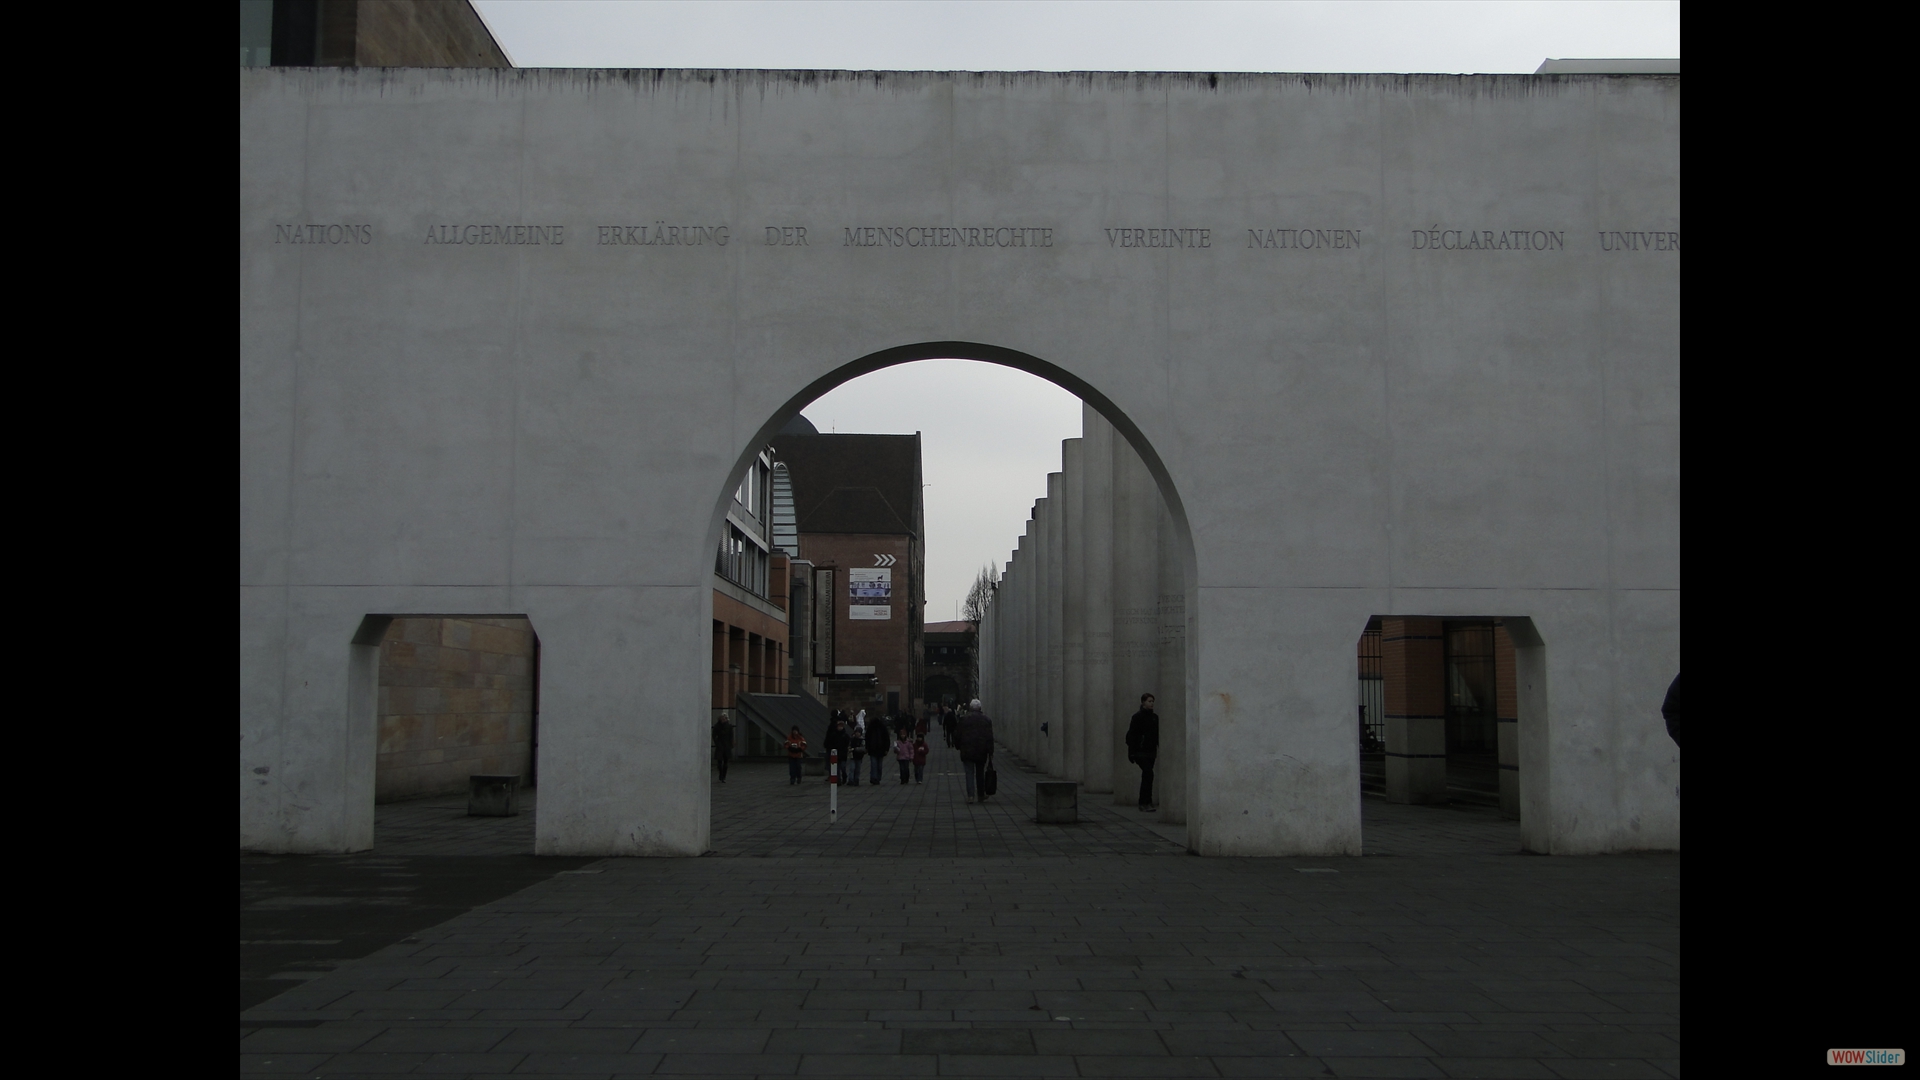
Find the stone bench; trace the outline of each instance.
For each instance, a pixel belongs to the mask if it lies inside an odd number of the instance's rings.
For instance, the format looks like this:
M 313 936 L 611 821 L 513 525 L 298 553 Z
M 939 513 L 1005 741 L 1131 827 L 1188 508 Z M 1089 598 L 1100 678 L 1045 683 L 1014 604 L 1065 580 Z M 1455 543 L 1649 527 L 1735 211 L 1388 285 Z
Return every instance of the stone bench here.
M 1035 785 L 1036 805 L 1036 822 L 1041 823 L 1077 823 L 1077 782 L 1067 781 L 1037 781 Z
M 517 794 L 520 777 L 516 775 L 470 775 L 468 816 L 514 816 L 518 815 Z

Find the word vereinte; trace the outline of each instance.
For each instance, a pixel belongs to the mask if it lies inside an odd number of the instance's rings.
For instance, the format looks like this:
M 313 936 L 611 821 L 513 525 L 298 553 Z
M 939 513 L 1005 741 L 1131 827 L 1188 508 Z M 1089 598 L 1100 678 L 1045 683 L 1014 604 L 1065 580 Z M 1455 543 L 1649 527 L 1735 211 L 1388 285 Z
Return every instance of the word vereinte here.
M 843 227 L 843 246 L 857 247 L 1044 248 L 1053 247 L 1053 229 L 1041 227 L 994 226 L 972 227 L 924 227 L 880 226 L 876 227 Z
M 1210 248 L 1212 244 L 1212 230 L 1208 228 L 1106 228 L 1105 232 L 1111 247 L 1132 248 Z

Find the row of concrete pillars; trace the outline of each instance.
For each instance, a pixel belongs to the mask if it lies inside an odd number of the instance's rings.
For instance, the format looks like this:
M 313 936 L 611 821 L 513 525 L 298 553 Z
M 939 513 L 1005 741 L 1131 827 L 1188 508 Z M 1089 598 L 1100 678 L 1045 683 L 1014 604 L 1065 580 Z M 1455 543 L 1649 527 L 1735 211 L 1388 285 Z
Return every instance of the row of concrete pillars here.
M 1139 795 L 1140 771 L 1128 761 L 1125 735 L 1143 693 L 1156 696 L 1161 736 L 1153 786 L 1162 821 L 1184 823 L 1187 815 L 1188 757 L 1186 741 L 1189 612 L 1178 528 L 1152 475 L 1134 449 L 1095 410 L 1083 404 L 1083 437 L 1062 442 L 1063 470 L 1048 475 L 1046 497 L 1036 501 L 1026 530 L 1005 569 L 979 633 L 981 697 L 996 722 L 996 736 L 1016 754 L 1052 775 L 1080 782 L 1088 793 L 1111 793 L 1114 804 L 1134 805 Z

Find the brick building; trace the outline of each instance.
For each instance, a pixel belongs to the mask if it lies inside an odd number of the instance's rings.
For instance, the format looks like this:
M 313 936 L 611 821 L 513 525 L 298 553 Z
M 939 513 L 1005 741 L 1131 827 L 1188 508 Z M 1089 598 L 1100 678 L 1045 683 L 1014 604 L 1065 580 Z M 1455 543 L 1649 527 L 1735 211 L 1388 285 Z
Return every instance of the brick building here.
M 716 555 L 712 623 L 712 717 L 728 714 L 736 721 L 736 751 L 744 756 L 768 756 L 777 752 L 778 738 L 757 723 L 745 723 L 737 714 L 740 693 L 779 695 L 789 694 L 789 555 L 773 546 L 773 461 L 764 449 L 752 462 L 731 501 Z
M 924 525 L 920 437 L 916 435 L 819 434 L 801 419 L 776 436 L 771 450 L 791 491 L 798 558 L 810 565 L 810 585 L 818 618 L 813 628 L 808 690 L 836 709 L 896 712 L 921 706 L 924 590 Z
M 924 651 L 921 697 L 927 705 L 954 705 L 978 697 L 977 623 L 961 620 L 926 624 L 923 631 Z

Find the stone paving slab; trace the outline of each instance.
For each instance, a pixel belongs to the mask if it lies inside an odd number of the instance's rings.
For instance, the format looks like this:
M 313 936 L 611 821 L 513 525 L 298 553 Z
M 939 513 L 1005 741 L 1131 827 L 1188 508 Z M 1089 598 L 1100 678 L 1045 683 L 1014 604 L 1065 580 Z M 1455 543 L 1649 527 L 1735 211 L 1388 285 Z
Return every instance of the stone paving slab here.
M 1550 858 L 1519 855 L 1517 827 L 1486 809 L 1364 805 L 1367 858 L 1203 859 L 1185 855 L 1174 826 L 1083 799 L 1081 827 L 1039 826 L 1031 820 L 1031 773 L 1002 757 L 1002 797 L 983 806 L 964 803 L 957 773 L 931 768 L 927 784 L 847 789 L 838 828 L 827 826 L 818 782 L 786 791 L 784 765 L 739 764 L 715 795 L 714 855 L 697 859 L 564 861 L 583 873 L 545 872 L 532 884 L 428 925 L 242 1011 L 243 1076 L 1209 1076 L 1678 1076 L 1678 856 Z M 380 826 L 394 849 L 440 851 L 415 857 L 374 852 L 374 875 L 459 863 L 460 841 L 437 833 L 430 800 Z M 487 850 L 531 839 L 530 815 L 470 831 Z M 259 918 L 299 908 L 291 889 Z
M 1333 874 L 1298 874 L 1305 861 L 1110 856 L 910 859 L 893 869 L 859 857 L 605 860 L 600 875 L 556 875 L 257 1006 L 243 1020 L 318 1021 L 318 1027 L 252 1029 L 243 1040 L 243 1072 L 260 1075 L 571 1073 L 575 1075 L 1225 1076 L 1232 1075 L 1677 1075 L 1678 858 L 1670 855 L 1574 859 L 1509 856 L 1349 859 Z M 1662 994 L 1665 1007 L 1627 1009 L 1597 990 L 1627 977 Z M 1617 939 L 1623 927 L 1645 947 L 1589 973 L 1593 948 Z M 1311 930 L 1329 918 L 1358 919 L 1347 940 L 1330 945 Z M 947 930 L 948 917 L 980 917 L 975 929 Z M 973 989 L 937 985 L 955 976 Z

